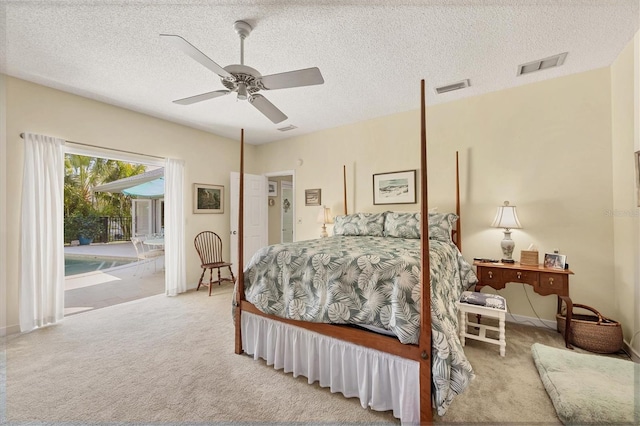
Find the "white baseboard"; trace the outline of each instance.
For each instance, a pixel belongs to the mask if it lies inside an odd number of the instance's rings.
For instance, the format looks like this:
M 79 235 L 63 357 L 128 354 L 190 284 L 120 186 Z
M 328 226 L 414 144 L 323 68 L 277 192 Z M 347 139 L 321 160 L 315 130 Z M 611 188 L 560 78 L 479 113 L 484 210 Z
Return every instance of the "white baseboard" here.
M 506 321 L 516 323 L 530 325 L 538 327 L 545 328 L 557 329 L 557 325 L 556 321 L 541 319 L 534 317 L 530 317 L 509 313 L 507 313 L 506 317 Z
M 9 335 L 14 334 L 20 333 L 20 329 L 19 325 L 12 325 L 14 326 L 0 327 L 0 337 L 5 337 Z
M 623 350 L 630 356 L 632 361 L 636 363 L 640 363 L 640 354 L 631 347 L 627 341 L 623 341 Z

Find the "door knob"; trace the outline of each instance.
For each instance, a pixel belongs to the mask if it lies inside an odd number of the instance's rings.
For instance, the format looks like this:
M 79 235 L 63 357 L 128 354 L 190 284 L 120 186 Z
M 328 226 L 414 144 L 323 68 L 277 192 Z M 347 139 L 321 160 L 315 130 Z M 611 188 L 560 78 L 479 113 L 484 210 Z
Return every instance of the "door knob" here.
M 232 231 L 231 233 L 232 235 L 236 235 L 238 233 L 236 231 Z

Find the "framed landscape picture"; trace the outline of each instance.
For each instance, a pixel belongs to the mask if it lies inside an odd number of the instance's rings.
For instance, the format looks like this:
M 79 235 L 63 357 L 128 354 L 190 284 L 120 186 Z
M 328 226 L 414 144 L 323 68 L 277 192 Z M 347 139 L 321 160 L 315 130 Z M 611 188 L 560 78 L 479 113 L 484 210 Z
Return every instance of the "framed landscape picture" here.
M 319 206 L 321 203 L 321 189 L 309 189 L 305 190 L 305 206 Z
M 224 213 L 224 186 L 218 185 L 213 185 L 194 183 L 194 193 L 193 195 L 194 205 L 193 209 L 195 213 Z
M 373 176 L 373 205 L 384 204 L 405 204 L 416 203 L 416 170 L 405 171 L 375 174 Z

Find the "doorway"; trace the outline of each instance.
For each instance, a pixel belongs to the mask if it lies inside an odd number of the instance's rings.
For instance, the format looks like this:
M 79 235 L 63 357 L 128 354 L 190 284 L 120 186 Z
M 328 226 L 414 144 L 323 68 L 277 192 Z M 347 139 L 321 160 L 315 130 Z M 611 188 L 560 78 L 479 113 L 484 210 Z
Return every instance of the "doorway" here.
M 65 223 L 65 245 L 64 249 L 65 269 L 64 315 L 66 316 L 163 293 L 165 288 L 164 257 L 159 257 L 152 262 L 140 260 L 130 240 L 132 235 L 160 233 L 164 226 L 164 191 L 155 198 L 135 198 L 141 195 L 126 193 L 128 189 L 156 178 L 155 174 L 163 175 L 164 161 L 144 157 L 122 158 L 117 151 L 112 154 L 107 150 L 76 149 L 72 146 L 66 146 L 66 181 L 71 182 L 65 185 L 65 216 L 75 213 L 84 218 L 90 211 L 99 217 L 100 229 L 95 231 L 100 237 L 85 245 L 79 245 L 75 240 L 76 231 Z M 86 197 L 75 196 L 76 192 L 81 195 L 87 193 Z M 76 182 L 77 190 L 72 187 L 72 182 Z M 87 200 L 85 205 L 76 200 Z
M 269 245 L 295 241 L 295 201 L 294 178 L 293 171 L 284 171 L 265 174 L 268 180 L 269 195 L 268 222 L 268 241 Z

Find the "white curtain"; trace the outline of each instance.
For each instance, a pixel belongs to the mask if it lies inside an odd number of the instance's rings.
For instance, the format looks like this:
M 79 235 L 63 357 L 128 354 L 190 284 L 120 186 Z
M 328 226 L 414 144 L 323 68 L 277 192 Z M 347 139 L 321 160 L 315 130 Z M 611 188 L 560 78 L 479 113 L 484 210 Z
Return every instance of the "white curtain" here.
M 187 291 L 186 275 L 184 213 L 184 160 L 167 159 L 165 166 L 165 293 L 169 296 L 174 296 Z
M 46 136 L 26 133 L 24 137 L 24 167 L 22 197 L 21 230 L 20 309 L 20 330 L 24 332 L 60 321 L 64 315 L 64 273 L 63 200 L 64 174 L 64 140 Z

